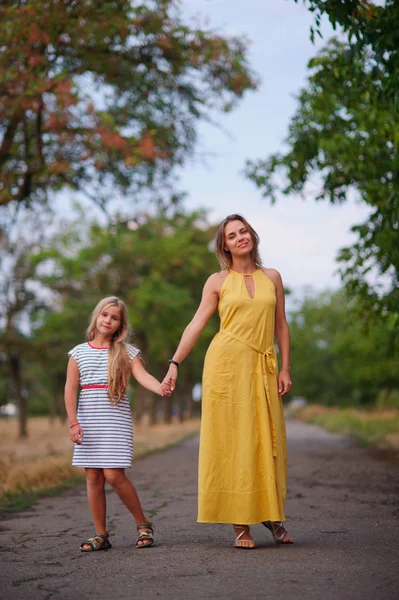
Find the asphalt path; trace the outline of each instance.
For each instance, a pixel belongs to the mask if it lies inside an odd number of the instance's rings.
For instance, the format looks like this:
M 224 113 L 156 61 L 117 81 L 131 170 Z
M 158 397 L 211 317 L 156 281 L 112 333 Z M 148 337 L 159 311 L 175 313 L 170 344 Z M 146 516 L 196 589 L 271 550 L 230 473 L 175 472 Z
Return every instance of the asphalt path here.
M 265 598 L 385 600 L 397 597 L 399 587 L 398 535 L 398 463 L 395 457 L 360 448 L 345 437 L 327 433 L 316 427 L 289 420 L 287 424 L 289 444 L 289 488 L 287 504 L 287 528 L 296 541 L 291 547 L 274 544 L 269 531 L 259 524 L 251 528 L 258 548 L 251 551 L 233 549 L 233 529 L 227 525 L 196 524 L 198 438 L 189 440 L 176 447 L 137 461 L 129 473 L 137 488 L 147 514 L 155 525 L 156 545 L 149 549 L 136 550 L 134 521 L 114 493 L 108 489 L 107 498 L 112 549 L 106 552 L 81 553 L 78 546 L 93 533 L 84 485 L 54 497 L 43 498 L 35 507 L 16 515 L 4 515 L 0 520 L 0 599 L 5 600 L 76 599 L 80 600 L 141 598 L 146 599 L 240 599 Z

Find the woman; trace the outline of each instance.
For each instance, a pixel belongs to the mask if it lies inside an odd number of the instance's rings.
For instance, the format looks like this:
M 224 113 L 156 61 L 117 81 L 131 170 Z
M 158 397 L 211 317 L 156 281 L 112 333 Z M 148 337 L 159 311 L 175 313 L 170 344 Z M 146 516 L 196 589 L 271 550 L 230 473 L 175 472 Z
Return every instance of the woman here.
M 284 418 L 281 397 L 290 390 L 291 384 L 289 369 L 289 330 L 285 314 L 283 284 L 277 270 L 262 267 L 258 249 L 259 237 L 243 216 L 232 214 L 219 225 L 216 236 L 216 252 L 223 271 L 211 275 L 205 284 L 200 305 L 194 317 L 185 330 L 163 383 L 174 389 L 179 365 L 190 352 L 211 315 L 218 308 L 222 326 L 210 345 L 205 358 L 203 378 L 202 417 L 199 462 L 199 503 L 198 522 L 232 523 L 236 534 L 235 547 L 249 549 L 256 547 L 249 530 L 249 524 L 261 522 L 271 531 L 276 543 L 293 543 L 283 525 L 286 490 L 286 443 Z M 273 343 L 275 335 L 281 356 L 281 370 L 277 376 L 277 362 Z

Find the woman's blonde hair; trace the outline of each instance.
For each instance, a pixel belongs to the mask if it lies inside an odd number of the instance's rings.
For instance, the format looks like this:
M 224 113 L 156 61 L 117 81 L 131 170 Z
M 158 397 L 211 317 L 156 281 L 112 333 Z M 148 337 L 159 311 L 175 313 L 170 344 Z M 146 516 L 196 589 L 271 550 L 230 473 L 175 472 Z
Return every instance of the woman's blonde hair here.
M 117 331 L 113 334 L 108 351 L 108 394 L 111 402 L 117 404 L 125 393 L 128 384 L 130 372 L 130 362 L 126 346 L 124 343 L 127 338 L 129 332 L 128 327 L 128 313 L 127 308 L 123 301 L 114 296 L 104 298 L 100 301 L 92 312 L 90 324 L 87 330 L 87 338 L 89 342 L 94 339 L 96 332 L 96 322 L 102 311 L 109 306 L 115 306 L 119 308 L 120 312 L 120 324 Z
M 234 221 L 241 221 L 250 233 L 252 239 L 253 245 L 251 253 L 251 258 L 256 267 L 259 268 L 263 265 L 259 253 L 259 236 L 245 218 L 238 214 L 233 214 L 226 217 L 220 224 L 216 232 L 216 238 L 215 242 L 216 248 L 216 254 L 222 269 L 223 270 L 232 268 L 232 257 L 230 252 L 225 249 L 225 228 L 228 223 Z

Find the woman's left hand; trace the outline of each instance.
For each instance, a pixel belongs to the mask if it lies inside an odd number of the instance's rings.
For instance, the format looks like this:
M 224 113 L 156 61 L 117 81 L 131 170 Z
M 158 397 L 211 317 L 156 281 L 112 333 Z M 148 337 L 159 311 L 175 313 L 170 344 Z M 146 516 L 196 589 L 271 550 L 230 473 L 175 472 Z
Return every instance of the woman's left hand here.
M 290 391 L 292 384 L 289 370 L 281 370 L 278 376 L 278 393 L 281 397 L 282 396 L 286 394 Z

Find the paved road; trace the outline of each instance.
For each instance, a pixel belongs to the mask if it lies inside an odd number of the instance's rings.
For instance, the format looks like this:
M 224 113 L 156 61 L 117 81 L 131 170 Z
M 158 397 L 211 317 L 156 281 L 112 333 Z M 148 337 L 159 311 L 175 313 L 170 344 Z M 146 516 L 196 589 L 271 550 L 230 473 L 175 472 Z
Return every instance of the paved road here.
M 288 421 L 290 471 L 287 513 L 290 533 L 297 539 L 294 546 L 279 546 L 273 543 L 269 532 L 261 525 L 253 526 L 253 532 L 258 546 L 255 551 L 239 551 L 232 547 L 233 533 L 228 525 L 196 524 L 196 476 L 198 440 L 189 440 L 174 449 L 137 461 L 130 474 L 137 486 L 144 505 L 156 528 L 157 545 L 150 549 L 138 550 L 134 547 L 135 535 L 134 523 L 113 492 L 107 494 L 113 549 L 107 552 L 83 554 L 78 551 L 79 544 L 91 533 L 90 519 L 83 485 L 56 497 L 42 499 L 37 506 L 16 516 L 3 518 L 0 522 L 0 598 L 16 600 L 75 599 L 81 600 L 142 598 L 147 599 L 242 599 L 263 598 L 391 600 L 398 594 L 398 462 L 383 459 L 374 453 L 356 447 L 346 438 L 326 433 L 315 427 L 292 421 Z

